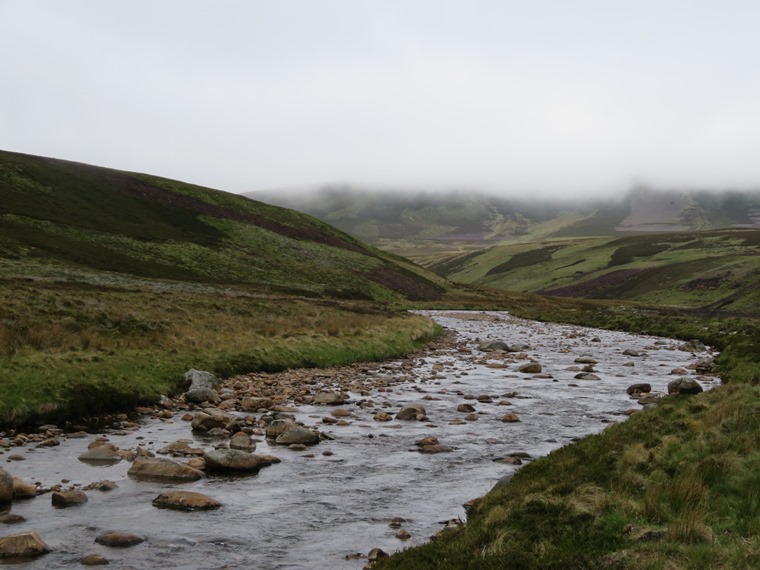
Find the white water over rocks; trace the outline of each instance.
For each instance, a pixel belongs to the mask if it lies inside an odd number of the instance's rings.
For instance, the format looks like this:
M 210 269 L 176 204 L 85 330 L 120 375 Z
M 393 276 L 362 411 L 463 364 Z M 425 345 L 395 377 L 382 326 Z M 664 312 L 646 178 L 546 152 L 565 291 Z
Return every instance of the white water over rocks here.
M 335 436 L 301 452 L 259 439 L 256 453 L 277 455 L 283 462 L 263 469 L 256 475 L 235 477 L 212 475 L 193 483 L 165 484 L 131 480 L 127 475 L 128 461 L 98 468 L 76 460 L 96 436 L 80 439 L 62 437 L 59 447 L 6 449 L 0 459 L 21 453 L 27 460 L 5 462 L 5 469 L 25 481 L 50 486 L 60 483 L 85 485 L 100 480 L 114 480 L 119 487 L 108 492 L 88 491 L 88 503 L 64 509 L 52 508 L 49 494 L 13 503 L 12 511 L 28 520 L 0 529 L 2 536 L 35 529 L 54 552 L 24 564 L 25 568 L 63 568 L 78 565 L 84 555 L 98 552 L 110 560 L 110 568 L 231 568 L 294 569 L 320 567 L 359 569 L 367 560 L 345 558 L 378 547 L 388 552 L 427 541 L 445 520 L 465 516 L 463 503 L 487 492 L 499 479 L 513 472 L 516 466 L 492 461 L 520 451 L 536 458 L 585 435 L 601 431 L 611 422 L 624 421 L 625 411 L 642 407 L 625 393 L 631 383 L 650 383 L 654 393 L 665 394 L 674 368 L 685 368 L 709 354 L 679 350 L 680 341 L 515 319 L 504 313 L 428 312 L 443 326 L 458 332 L 457 342 L 415 359 L 411 379 L 365 396 L 356 394 L 340 408 L 352 411 L 344 426 L 322 424 L 334 406 L 301 405 L 296 420 Z M 141 444 L 154 452 L 181 438 L 193 439 L 192 447 L 210 449 L 221 441 L 192 436 L 188 422 L 179 421 L 179 414 L 170 421 L 144 417 L 139 430 L 108 432 L 109 439 L 123 449 Z M 151 501 L 168 489 L 199 491 L 223 503 L 221 509 L 205 512 L 181 512 L 154 508 Z M 125 550 L 96 545 L 95 536 L 111 529 L 145 536 L 143 543 Z M 393 414 L 409 403 L 423 405 L 427 421 L 372 421 L 378 410 Z M 363 373 L 373 380 L 411 374 L 397 363 L 368 364 Z M 479 343 L 490 339 L 530 347 L 519 354 L 479 351 Z M 454 451 L 435 454 L 419 453 L 414 442 L 431 435 Z M 400 516 L 412 539 L 401 543 L 388 523 Z M 581 357 L 592 358 L 595 380 L 574 379 L 586 364 L 574 362 Z M 543 366 L 540 374 L 520 373 L 516 370 L 533 359 Z M 720 381 L 713 377 L 698 377 L 706 389 Z M 516 413 L 520 422 L 505 423 L 501 420 L 506 413 Z M 472 405 L 475 415 L 456 410 L 462 404 Z M 375 406 L 359 408 L 355 403 L 370 398 Z M 623 355 L 628 348 L 639 356 Z

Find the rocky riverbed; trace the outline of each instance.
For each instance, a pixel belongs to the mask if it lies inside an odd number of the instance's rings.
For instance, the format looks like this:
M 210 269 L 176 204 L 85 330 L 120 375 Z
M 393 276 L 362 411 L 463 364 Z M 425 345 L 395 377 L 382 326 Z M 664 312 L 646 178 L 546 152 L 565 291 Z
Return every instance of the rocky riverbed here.
M 115 418 L 107 428 L 45 426 L 37 433 L 4 432 L 0 437 L 4 469 L 16 479 L 16 497 L 0 517 L 0 550 L 23 547 L 39 539 L 50 552 L 22 560 L 28 568 L 57 568 L 109 562 L 112 568 L 241 568 L 288 569 L 322 567 L 358 569 L 380 554 L 422 542 L 465 517 L 464 503 L 483 494 L 524 463 L 653 405 L 670 390 L 708 389 L 720 382 L 711 372 L 711 351 L 695 343 L 520 320 L 503 313 L 429 312 L 449 333 L 422 353 L 403 360 L 318 370 L 294 370 L 276 374 L 251 374 L 220 382 L 201 374 L 188 394 Z

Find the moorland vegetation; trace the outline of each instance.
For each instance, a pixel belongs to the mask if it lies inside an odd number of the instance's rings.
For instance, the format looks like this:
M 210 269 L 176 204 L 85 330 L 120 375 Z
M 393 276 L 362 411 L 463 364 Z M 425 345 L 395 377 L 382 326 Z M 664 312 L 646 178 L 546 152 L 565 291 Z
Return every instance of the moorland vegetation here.
M 405 312 L 406 308 L 504 309 L 522 317 L 699 340 L 722 351 L 715 364 L 726 385 L 699 396 L 665 398 L 658 406 L 522 467 L 508 484 L 495 488 L 469 511 L 466 525 L 422 546 L 405 550 L 380 563 L 385 568 L 752 568 L 760 566 L 760 324 L 757 313 L 757 230 L 734 229 L 627 236 L 588 232 L 629 220 L 622 210 L 613 221 L 599 209 L 581 219 L 568 214 L 528 228 L 521 241 L 462 253 L 454 240 L 430 257 L 440 275 L 371 246 L 307 215 L 177 181 L 3 151 L 0 162 L 0 422 L 13 427 L 123 409 L 180 389 L 186 368 L 205 368 L 221 375 L 391 357 L 411 351 L 441 332 L 430 320 Z M 547 239 L 548 227 L 574 229 Z M 627 269 L 627 278 L 618 281 L 604 276 Z M 714 208 L 742 217 L 719 200 Z M 474 285 L 457 285 L 441 275 L 455 277 Z

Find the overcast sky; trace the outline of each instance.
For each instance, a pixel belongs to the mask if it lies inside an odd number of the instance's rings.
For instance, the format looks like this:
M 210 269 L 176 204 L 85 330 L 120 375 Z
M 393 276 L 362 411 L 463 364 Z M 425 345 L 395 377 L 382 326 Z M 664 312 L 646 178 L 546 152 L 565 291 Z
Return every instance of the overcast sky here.
M 399 187 L 464 187 L 517 192 L 612 192 L 640 182 L 656 186 L 760 187 L 760 1 L 752 0 L 519 0 L 207 0 L 0 0 L 0 148 L 167 176 L 235 192 L 341 181 Z

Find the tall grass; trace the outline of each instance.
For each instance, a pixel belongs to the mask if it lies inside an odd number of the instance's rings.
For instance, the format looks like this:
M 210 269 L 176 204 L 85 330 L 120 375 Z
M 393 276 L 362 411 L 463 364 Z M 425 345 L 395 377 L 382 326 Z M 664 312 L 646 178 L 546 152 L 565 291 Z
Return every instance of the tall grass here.
M 297 366 L 322 366 L 403 355 L 439 333 L 437 327 L 428 319 L 368 303 L 310 300 L 255 295 L 239 290 L 217 290 L 211 295 L 178 290 L 162 292 L 38 283 L 34 288 L 0 282 L 0 366 L 2 370 L 2 397 L 0 401 L 0 423 L 7 425 L 91 415 L 153 401 L 180 388 L 184 371 L 189 368 L 205 368 L 222 376 L 258 370 L 274 371 Z

